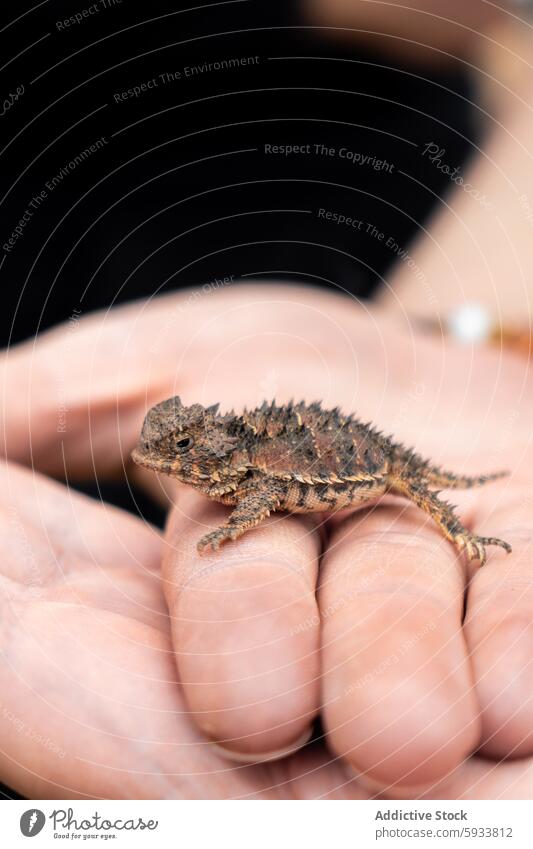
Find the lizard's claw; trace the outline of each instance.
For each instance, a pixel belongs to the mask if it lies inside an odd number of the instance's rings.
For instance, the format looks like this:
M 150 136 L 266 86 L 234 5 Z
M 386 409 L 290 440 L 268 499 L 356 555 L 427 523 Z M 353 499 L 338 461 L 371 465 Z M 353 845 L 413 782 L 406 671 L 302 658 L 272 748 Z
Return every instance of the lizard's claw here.
M 197 543 L 197 549 L 200 554 L 206 554 L 210 548 L 213 551 L 217 551 L 224 542 L 234 540 L 238 535 L 233 529 L 227 528 L 219 528 L 203 536 Z
M 511 545 L 504 541 L 497 538 L 487 537 L 480 537 L 473 535 L 461 534 L 454 539 L 454 543 L 460 551 L 464 551 L 470 561 L 478 560 L 481 566 L 485 565 L 487 557 L 485 546 L 490 545 L 496 545 L 504 549 L 507 553 L 511 553 L 512 549 Z

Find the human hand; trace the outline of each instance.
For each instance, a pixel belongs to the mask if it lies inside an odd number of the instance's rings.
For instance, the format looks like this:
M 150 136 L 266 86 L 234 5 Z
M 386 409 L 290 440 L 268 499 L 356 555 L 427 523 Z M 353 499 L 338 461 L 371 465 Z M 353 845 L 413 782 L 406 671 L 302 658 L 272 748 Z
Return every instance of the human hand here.
M 186 403 L 222 401 L 222 407 L 256 403 L 268 396 L 318 398 L 374 420 L 437 461 L 460 471 L 484 472 L 507 466 L 514 470 L 511 480 L 460 496 L 466 522 L 509 540 L 515 547 L 511 558 L 492 550 L 486 567 L 471 577 L 464 631 L 461 622 L 465 591 L 465 565 L 423 514 L 400 501 L 322 523 L 320 517 L 275 516 L 237 544 L 200 560 L 194 549 L 198 536 L 221 520 L 225 510 L 181 489 L 169 524 L 163 574 L 183 690 L 200 729 L 242 758 L 257 758 L 295 745 L 320 709 L 330 747 L 357 772 L 395 793 L 446 792 L 439 783 L 481 744 L 486 755 L 530 754 L 530 686 L 524 659 L 527 631 L 522 625 L 528 600 L 529 492 L 528 466 L 530 405 L 522 364 L 480 351 L 473 359 L 463 352 L 416 339 L 334 296 L 306 289 L 238 287 L 199 300 L 169 321 L 184 295 L 127 308 L 79 330 L 71 343 L 69 363 L 92 403 L 71 404 L 69 416 L 76 427 L 64 435 L 66 469 L 80 470 L 94 459 L 97 469 L 114 470 L 119 452 L 107 451 L 108 464 L 103 463 L 101 446 L 120 445 L 123 456 L 134 443 L 146 405 L 179 392 Z M 98 358 L 102 339 L 123 356 Z M 95 353 L 92 371 L 77 355 L 78 347 Z M 54 455 L 48 450 L 34 455 L 37 462 L 51 464 Z M 324 546 L 317 596 L 318 556 Z
M 89 498 L 19 466 L 2 462 L 0 466 L 0 509 L 2 554 L 0 570 L 0 779 L 28 798 L 279 798 L 329 796 L 336 798 L 362 798 L 365 794 L 339 762 L 333 762 L 323 747 L 297 754 L 293 759 L 258 766 L 231 766 L 192 724 L 176 673 L 170 625 L 160 575 L 161 541 L 156 531 L 129 514 Z

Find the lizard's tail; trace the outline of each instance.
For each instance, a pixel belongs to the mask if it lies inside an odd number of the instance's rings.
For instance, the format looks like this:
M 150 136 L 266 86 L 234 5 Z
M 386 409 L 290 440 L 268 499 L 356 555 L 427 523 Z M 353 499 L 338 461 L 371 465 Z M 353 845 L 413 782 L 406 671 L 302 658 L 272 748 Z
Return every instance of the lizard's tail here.
M 480 486 L 507 476 L 510 472 L 504 471 L 477 476 L 458 475 L 433 465 L 427 460 L 413 451 L 400 446 L 395 446 L 396 449 L 392 467 L 403 477 L 413 476 L 423 480 L 426 486 L 443 489 L 466 489 Z
M 509 472 L 504 471 L 478 476 L 466 476 L 458 475 L 442 470 L 437 467 L 430 467 L 420 471 L 429 487 L 439 487 L 445 489 L 466 489 L 483 485 L 502 478 L 508 476 Z

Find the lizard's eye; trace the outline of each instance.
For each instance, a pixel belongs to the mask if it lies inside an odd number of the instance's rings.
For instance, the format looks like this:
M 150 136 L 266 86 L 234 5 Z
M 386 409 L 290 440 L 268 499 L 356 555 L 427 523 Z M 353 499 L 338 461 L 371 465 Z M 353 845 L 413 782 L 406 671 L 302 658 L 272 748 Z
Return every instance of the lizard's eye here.
M 193 438 L 186 436 L 188 437 L 182 437 L 178 438 L 175 442 L 175 448 L 179 453 L 183 453 L 187 451 L 192 447 L 193 443 Z

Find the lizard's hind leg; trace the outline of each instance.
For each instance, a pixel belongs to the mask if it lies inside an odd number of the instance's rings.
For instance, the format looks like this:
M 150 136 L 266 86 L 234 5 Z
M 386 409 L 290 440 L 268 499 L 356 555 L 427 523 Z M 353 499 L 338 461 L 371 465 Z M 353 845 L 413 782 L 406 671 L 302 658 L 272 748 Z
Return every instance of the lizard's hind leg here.
M 511 553 L 511 546 L 506 542 L 497 538 L 477 536 L 463 526 L 455 512 L 453 505 L 439 499 L 437 494 L 429 490 L 424 479 L 410 477 L 394 476 L 391 481 L 388 488 L 391 493 L 406 497 L 427 513 L 439 527 L 446 538 L 452 542 L 460 551 L 464 550 L 470 560 L 479 560 L 481 566 L 485 564 L 486 558 L 485 546 L 492 545 L 499 546 Z

